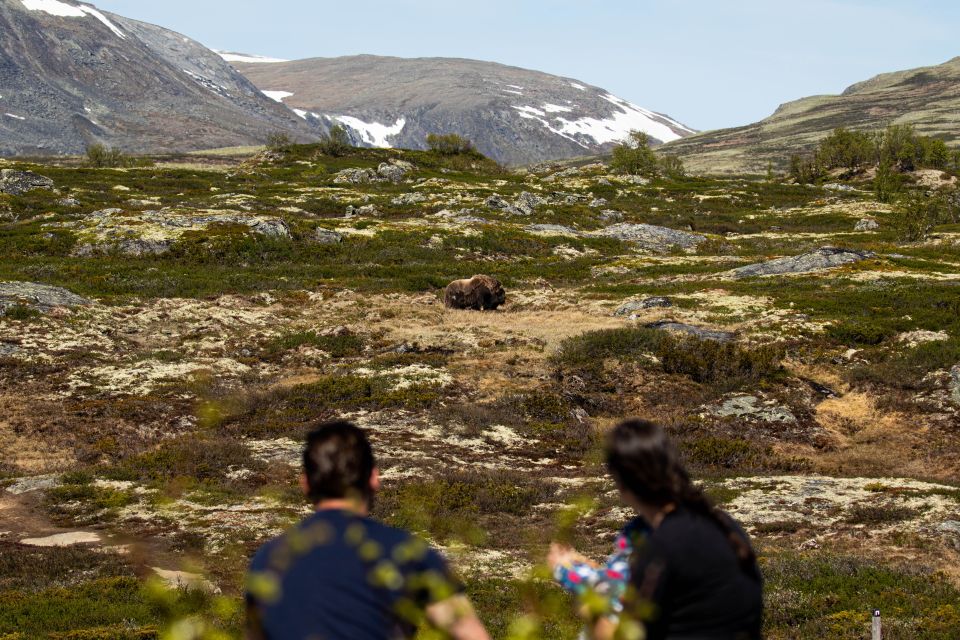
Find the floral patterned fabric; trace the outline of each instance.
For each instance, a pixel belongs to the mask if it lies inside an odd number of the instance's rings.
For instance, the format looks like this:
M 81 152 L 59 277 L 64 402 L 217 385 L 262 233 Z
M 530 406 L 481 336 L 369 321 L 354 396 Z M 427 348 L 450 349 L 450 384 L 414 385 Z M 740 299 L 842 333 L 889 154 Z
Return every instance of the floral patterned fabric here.
M 594 565 L 583 562 L 572 562 L 554 567 L 554 579 L 566 590 L 579 596 L 591 593 L 601 596 L 609 602 L 608 612 L 617 617 L 623 610 L 623 596 L 629 583 L 630 571 L 630 558 L 639 540 L 646 536 L 649 530 L 647 525 L 642 519 L 638 518 L 627 524 L 615 540 L 613 553 L 603 565 Z

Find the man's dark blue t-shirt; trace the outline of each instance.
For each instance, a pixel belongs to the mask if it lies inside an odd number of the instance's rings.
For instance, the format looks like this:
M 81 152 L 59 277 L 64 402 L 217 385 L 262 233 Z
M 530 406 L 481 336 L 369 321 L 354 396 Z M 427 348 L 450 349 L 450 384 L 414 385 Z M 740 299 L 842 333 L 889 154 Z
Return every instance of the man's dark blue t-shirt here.
M 409 533 L 348 512 L 331 510 L 317 512 L 286 533 L 264 545 L 251 561 L 247 595 L 248 603 L 255 608 L 268 640 L 381 640 L 412 637 L 426 607 L 456 594 L 460 589 L 440 554 Z

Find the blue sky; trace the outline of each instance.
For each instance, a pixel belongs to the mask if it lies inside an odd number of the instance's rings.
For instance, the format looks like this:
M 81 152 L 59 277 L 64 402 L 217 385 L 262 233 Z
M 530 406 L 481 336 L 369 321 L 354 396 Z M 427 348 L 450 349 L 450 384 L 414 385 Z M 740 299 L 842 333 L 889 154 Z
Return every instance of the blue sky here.
M 362 53 L 403 56 L 449 56 L 490 60 L 576 78 L 604 88 L 641 106 L 663 112 L 694 128 L 709 129 L 750 123 L 771 114 L 780 103 L 809 95 L 840 92 L 849 85 L 879 73 L 941 63 L 960 54 L 960 4 L 953 0 L 914 0 L 910 2 L 879 0 L 504 0 L 360 0 L 335 2 L 300 0 L 98 0 L 94 4 L 106 10 L 172 28 L 215 48 L 287 58 L 348 55 Z

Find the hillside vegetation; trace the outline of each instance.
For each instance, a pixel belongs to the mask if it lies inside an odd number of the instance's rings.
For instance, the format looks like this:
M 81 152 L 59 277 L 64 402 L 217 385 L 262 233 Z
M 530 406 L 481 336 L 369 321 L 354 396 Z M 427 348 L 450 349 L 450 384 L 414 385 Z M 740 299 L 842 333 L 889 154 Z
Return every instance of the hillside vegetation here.
M 694 473 L 755 538 L 767 582 L 768 638 L 865 638 L 872 607 L 884 611 L 886 639 L 960 638 L 960 220 L 943 216 L 913 240 L 900 232 L 911 211 L 877 198 L 869 172 L 799 186 L 780 179 L 691 177 L 670 161 L 653 176 L 617 173 L 604 164 L 510 172 L 467 148 L 412 152 L 294 145 L 280 141 L 255 157 L 157 157 L 111 169 L 66 162 L 0 163 L 5 173 L 28 170 L 49 178 L 53 187 L 0 195 L 0 631 L 2 640 L 156 638 L 175 621 L 192 620 L 199 638 L 238 634 L 243 576 L 251 551 L 306 513 L 296 482 L 301 437 L 316 421 L 345 416 L 370 430 L 380 457 L 385 487 L 375 515 L 421 533 L 451 556 L 496 638 L 576 638 L 579 626 L 571 603 L 537 572 L 550 539 L 564 538 L 599 559 L 627 517 L 596 455 L 603 432 L 622 416 L 641 415 L 665 424 Z M 507 304 L 495 313 L 445 310 L 441 290 L 449 281 L 479 273 L 498 277 L 508 290 Z M 948 212 L 957 200 L 950 174 L 908 172 L 902 169 L 899 194 L 941 198 Z

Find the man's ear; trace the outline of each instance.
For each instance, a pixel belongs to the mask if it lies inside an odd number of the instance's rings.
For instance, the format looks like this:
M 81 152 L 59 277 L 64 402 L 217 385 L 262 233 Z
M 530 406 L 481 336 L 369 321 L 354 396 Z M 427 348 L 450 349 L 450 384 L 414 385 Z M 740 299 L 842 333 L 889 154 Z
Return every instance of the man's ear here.
M 370 488 L 373 493 L 377 493 L 381 488 L 381 484 L 380 473 L 379 468 L 375 467 L 371 475 L 370 480 Z
M 309 482 L 305 473 L 301 473 L 299 477 L 299 483 L 302 490 L 305 496 L 309 496 L 310 491 L 309 488 Z

